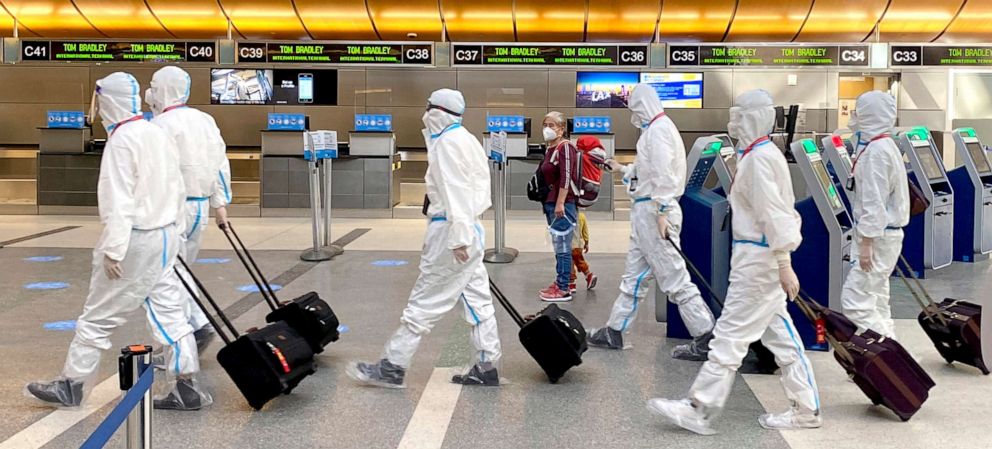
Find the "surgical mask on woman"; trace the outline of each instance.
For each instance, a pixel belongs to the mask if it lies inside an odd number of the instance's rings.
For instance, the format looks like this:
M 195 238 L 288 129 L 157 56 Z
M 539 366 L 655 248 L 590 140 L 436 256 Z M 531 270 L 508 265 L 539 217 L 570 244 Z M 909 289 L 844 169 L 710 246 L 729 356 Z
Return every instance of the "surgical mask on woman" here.
M 551 142 L 555 140 L 559 137 L 557 132 L 553 128 L 547 127 L 543 127 L 543 137 L 546 142 Z

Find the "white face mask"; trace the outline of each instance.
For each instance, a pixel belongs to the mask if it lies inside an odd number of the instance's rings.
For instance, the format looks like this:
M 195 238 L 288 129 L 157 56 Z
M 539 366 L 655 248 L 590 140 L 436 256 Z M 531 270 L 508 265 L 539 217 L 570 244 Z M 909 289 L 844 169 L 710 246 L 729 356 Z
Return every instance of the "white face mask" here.
M 550 142 L 553 141 L 558 138 L 558 136 L 557 132 L 553 129 L 549 127 L 544 127 L 543 130 L 543 137 L 546 142 Z

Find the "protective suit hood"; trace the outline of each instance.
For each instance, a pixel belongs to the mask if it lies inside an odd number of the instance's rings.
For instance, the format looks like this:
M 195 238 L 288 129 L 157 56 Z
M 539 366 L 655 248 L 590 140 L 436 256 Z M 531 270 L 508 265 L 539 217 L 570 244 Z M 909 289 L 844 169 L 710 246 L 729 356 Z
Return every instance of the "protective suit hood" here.
M 436 138 L 445 129 L 454 124 L 462 122 L 462 116 L 465 110 L 465 101 L 463 95 L 459 91 L 448 89 L 440 89 L 432 93 L 428 100 L 428 109 L 422 117 L 425 126 L 430 137 Z
M 849 128 L 854 132 L 860 132 L 860 140 L 865 141 L 872 139 L 882 134 L 890 133 L 895 126 L 897 110 L 895 98 L 890 94 L 877 90 L 862 94 L 856 101 L 855 114 L 849 123 Z
M 150 87 L 145 93 L 145 101 L 151 108 L 155 115 L 159 115 L 167 108 L 186 104 L 188 100 L 190 92 L 191 80 L 189 74 L 178 67 L 172 66 L 166 66 L 154 73 L 151 82 Z
M 132 75 L 122 72 L 115 72 L 97 81 L 95 94 L 100 116 L 106 129 L 110 132 L 116 124 L 141 114 L 141 101 L 138 82 Z
M 775 118 L 774 102 L 770 94 L 761 88 L 741 93 L 735 100 L 734 106 L 729 109 L 730 121 L 728 125 L 728 134 L 737 140 L 737 145 L 739 149 L 745 148 L 761 137 L 769 135 L 773 130 Z
M 629 100 L 629 108 L 632 113 L 631 122 L 635 127 L 642 128 L 649 124 L 655 117 L 664 112 L 663 106 L 654 87 L 648 84 L 637 84 L 633 90 Z

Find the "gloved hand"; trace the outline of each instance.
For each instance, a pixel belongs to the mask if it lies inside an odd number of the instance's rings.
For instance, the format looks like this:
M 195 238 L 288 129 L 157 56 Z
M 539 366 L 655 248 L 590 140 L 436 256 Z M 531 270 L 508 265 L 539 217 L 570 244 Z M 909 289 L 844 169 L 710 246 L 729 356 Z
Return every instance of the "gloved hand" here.
M 227 214 L 226 207 L 222 207 L 215 209 L 215 217 L 216 223 L 219 227 L 223 229 L 226 225 L 227 221 Z
M 793 269 L 791 263 L 791 255 L 787 252 L 776 252 L 776 258 L 779 269 L 780 283 L 789 300 L 794 300 L 797 296 L 799 292 L 800 286 L 798 278 Z
M 668 239 L 669 226 L 667 218 L 667 215 L 659 214 L 657 217 L 657 225 L 659 233 L 663 239 Z
M 859 264 L 862 271 L 867 272 L 871 272 L 873 269 L 873 265 L 872 261 L 873 257 L 873 239 L 863 237 L 859 245 Z
M 589 242 L 587 241 L 585 241 L 583 248 L 583 253 L 588 253 L 589 251 Z
M 467 246 L 461 246 L 463 247 L 456 248 L 452 250 L 454 254 L 455 260 L 459 263 L 466 263 L 469 259 L 469 255 L 467 250 Z
M 106 275 L 109 279 L 114 280 L 120 279 L 124 275 L 120 265 L 119 261 L 114 260 L 105 255 L 103 259 L 103 267 Z
M 605 161 L 606 166 L 609 167 L 610 172 L 611 171 L 618 171 L 622 170 L 623 165 L 619 163 L 613 159 L 609 159 Z

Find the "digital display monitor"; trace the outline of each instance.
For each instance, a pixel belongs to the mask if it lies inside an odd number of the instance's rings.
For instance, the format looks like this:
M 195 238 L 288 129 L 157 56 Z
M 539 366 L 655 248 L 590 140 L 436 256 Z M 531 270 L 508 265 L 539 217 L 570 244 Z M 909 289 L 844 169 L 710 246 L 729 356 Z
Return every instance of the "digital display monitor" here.
M 680 109 L 698 109 L 703 107 L 703 73 L 640 73 L 640 82 L 652 85 L 656 90 L 665 108 Z
M 830 177 L 822 160 L 812 161 L 812 166 L 818 180 L 832 208 L 836 210 L 843 206 L 837 192 L 837 190 Z
M 992 167 L 990 167 L 986 152 L 982 145 L 978 142 L 969 142 L 965 144 L 977 169 L 979 174 L 984 174 L 992 172 Z
M 944 176 L 938 162 L 933 154 L 929 145 L 928 146 L 918 147 L 915 148 L 916 152 L 927 177 L 929 180 L 942 179 Z
M 627 108 L 629 95 L 639 81 L 639 75 L 635 72 L 577 72 L 576 108 Z
M 337 105 L 337 72 L 333 70 L 254 69 L 211 69 L 211 104 L 232 105 Z

